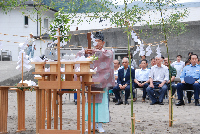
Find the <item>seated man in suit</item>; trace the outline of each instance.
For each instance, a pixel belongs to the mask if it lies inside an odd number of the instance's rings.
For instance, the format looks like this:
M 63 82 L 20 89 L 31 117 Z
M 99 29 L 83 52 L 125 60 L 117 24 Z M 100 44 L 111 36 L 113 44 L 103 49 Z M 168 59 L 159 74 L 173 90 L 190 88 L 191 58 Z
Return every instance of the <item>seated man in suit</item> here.
M 177 84 L 177 90 L 178 98 L 180 101 L 175 105 L 178 106 L 185 105 L 183 99 L 183 90 L 188 90 L 186 89 L 194 90 L 195 106 L 198 106 L 199 104 L 199 93 L 200 83 L 199 85 L 200 79 L 200 65 L 199 67 L 197 63 L 198 61 L 198 55 L 194 54 L 192 54 L 189 59 L 190 59 L 191 64 L 187 66 L 184 67 L 182 72 L 181 73 L 180 77 L 181 81 L 182 82 Z M 194 83 L 191 83 L 184 80 L 185 77 L 189 77 L 187 76 L 193 77 L 194 81 Z
M 147 83 L 149 83 L 149 79 L 150 69 L 147 69 L 147 66 L 148 64 L 146 59 L 143 59 L 141 62 L 140 67 L 141 65 L 141 69 L 137 69 L 135 72 L 135 80 L 134 78 L 135 85 L 134 83 L 136 89 L 137 88 L 143 88 L 143 93 L 142 102 L 145 102 L 146 94 L 146 88 L 147 88 L 149 84 Z
M 116 85 L 113 89 L 113 93 L 114 93 L 116 98 L 118 101 L 119 102 L 115 104 L 117 105 L 123 104 L 123 103 L 122 99 L 121 101 L 120 92 L 121 90 L 125 90 L 125 105 L 130 103 L 127 102 L 129 101 L 127 101 L 130 94 L 130 70 L 128 58 L 123 58 L 122 62 L 123 66 L 123 68 L 119 69 L 118 72 L 118 78 L 117 83 L 118 81 L 117 87 Z M 131 68 L 131 75 L 133 81 L 135 77 L 135 70 Z M 133 96 L 135 99 L 135 95 L 133 92 Z M 132 87 L 134 86 L 133 84 Z
M 146 90 L 152 101 L 153 102 L 149 105 L 152 105 L 157 104 L 164 105 L 163 103 L 163 99 L 166 93 L 168 88 L 167 87 L 166 83 L 168 82 L 169 78 L 169 73 L 168 69 L 164 64 L 163 66 L 161 57 L 156 57 L 156 65 L 151 68 L 150 74 L 149 78 L 150 76 L 150 84 L 147 88 Z M 155 89 L 156 89 L 159 88 L 159 99 L 157 100 L 155 93 Z

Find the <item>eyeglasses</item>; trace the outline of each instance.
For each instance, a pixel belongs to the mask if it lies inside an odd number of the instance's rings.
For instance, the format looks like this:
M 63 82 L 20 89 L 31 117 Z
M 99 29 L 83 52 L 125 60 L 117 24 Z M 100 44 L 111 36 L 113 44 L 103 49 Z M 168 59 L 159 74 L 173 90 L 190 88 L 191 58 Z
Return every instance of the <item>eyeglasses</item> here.
M 129 63 L 127 62 L 121 62 L 124 63 Z

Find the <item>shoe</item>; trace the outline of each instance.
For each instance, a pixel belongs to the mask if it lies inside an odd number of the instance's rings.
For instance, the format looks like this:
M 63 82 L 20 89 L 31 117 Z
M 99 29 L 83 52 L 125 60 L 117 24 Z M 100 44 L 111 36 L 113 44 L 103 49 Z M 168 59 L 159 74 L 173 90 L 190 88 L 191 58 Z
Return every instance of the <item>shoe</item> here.
M 183 100 L 181 101 L 180 101 L 174 105 L 178 106 L 185 105 Z
M 98 129 L 97 128 L 94 130 L 98 132 Z M 91 128 L 91 132 L 93 132 L 93 128 Z M 88 132 L 88 129 L 86 129 L 85 132 Z
M 98 129 L 96 130 L 100 133 L 104 133 L 105 131 L 103 128 L 102 129 Z
M 113 102 L 117 102 L 117 99 L 115 97 L 111 99 L 113 99 Z
M 195 99 L 195 106 L 199 106 L 199 102 L 198 99 Z
M 150 103 L 150 105 L 159 104 L 158 100 L 157 102 L 153 103 L 154 102 Z
M 122 101 L 118 101 L 115 105 L 120 105 L 124 103 Z
M 97 131 L 100 133 L 104 133 L 105 131 L 102 127 L 102 123 L 98 123 L 98 127 Z
M 155 105 L 155 103 L 151 102 L 150 105 Z
M 125 105 L 128 104 L 129 106 L 129 102 L 127 101 L 125 101 Z
M 133 102 L 136 102 L 137 98 L 133 98 Z
M 98 129 L 97 128 L 94 130 L 98 132 Z M 93 132 L 93 129 L 91 129 L 91 132 Z
M 142 98 L 142 102 L 145 102 L 145 98 Z
M 163 102 L 159 102 L 159 105 L 164 105 L 164 103 Z

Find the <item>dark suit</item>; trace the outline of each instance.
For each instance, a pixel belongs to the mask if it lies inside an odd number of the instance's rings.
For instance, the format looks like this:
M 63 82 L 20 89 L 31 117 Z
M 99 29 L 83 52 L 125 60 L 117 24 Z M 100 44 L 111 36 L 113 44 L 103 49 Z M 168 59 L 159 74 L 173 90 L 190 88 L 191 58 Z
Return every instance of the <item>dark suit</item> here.
M 121 89 L 119 88 L 119 84 L 123 85 L 122 86 L 126 84 L 127 84 L 126 88 L 125 89 L 125 100 L 126 102 L 130 94 L 130 68 L 128 67 L 125 77 L 124 76 L 124 68 L 118 70 L 118 74 L 117 87 L 116 85 L 113 89 L 113 93 L 115 93 L 115 96 L 117 100 L 118 100 L 122 99 L 120 97 L 120 93 Z M 132 81 L 135 79 L 135 70 L 131 68 L 131 73 Z M 134 83 L 132 82 L 132 87 L 134 87 Z M 133 92 L 133 97 L 135 97 L 135 95 Z

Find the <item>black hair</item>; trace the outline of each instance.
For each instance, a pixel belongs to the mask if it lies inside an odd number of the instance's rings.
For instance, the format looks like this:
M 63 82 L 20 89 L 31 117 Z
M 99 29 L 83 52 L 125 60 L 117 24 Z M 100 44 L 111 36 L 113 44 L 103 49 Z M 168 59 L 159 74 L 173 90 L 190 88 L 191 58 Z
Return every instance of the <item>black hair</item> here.
M 155 57 L 153 57 L 152 56 L 151 61 L 154 59 L 155 61 Z
M 147 60 L 145 59 L 144 59 L 140 62 L 145 61 L 147 64 Z
M 164 57 L 165 56 L 161 55 L 161 58 L 164 59 Z
M 95 39 L 99 39 L 103 41 L 104 41 L 104 37 L 103 33 L 98 31 L 97 33 L 96 31 L 96 34 L 94 36 Z
M 182 59 L 182 56 L 180 55 L 177 55 L 178 58 L 180 56 Z
M 193 52 L 189 52 L 188 55 L 188 56 L 193 54 Z
M 133 56 L 131 52 L 130 53 L 131 58 L 132 60 Z M 129 56 L 128 52 L 127 55 L 128 56 Z M 128 57 L 127 56 L 127 58 L 128 58 Z
M 142 55 L 139 57 L 145 56 L 146 59 L 146 55 Z
M 187 63 L 191 63 L 190 62 L 188 59 L 186 62 L 185 60 L 185 66 Z
M 154 59 L 155 61 L 155 57 L 153 57 L 152 56 L 151 61 Z
M 198 59 L 198 55 L 196 54 L 192 54 L 189 56 L 189 60 L 191 60 L 191 56 L 196 55 Z

